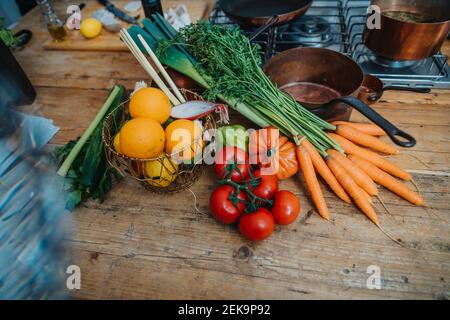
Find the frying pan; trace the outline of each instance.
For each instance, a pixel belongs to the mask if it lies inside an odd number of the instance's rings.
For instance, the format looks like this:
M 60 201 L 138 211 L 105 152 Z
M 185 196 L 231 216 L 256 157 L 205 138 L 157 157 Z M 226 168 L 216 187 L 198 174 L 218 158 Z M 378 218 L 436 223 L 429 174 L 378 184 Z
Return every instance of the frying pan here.
M 358 95 L 358 99 L 369 105 L 374 103 L 378 101 L 382 96 L 384 92 L 389 90 L 404 91 L 414 92 L 421 93 L 429 93 L 431 90 L 428 88 L 414 88 L 395 86 L 384 86 L 382 81 L 378 78 L 371 75 L 368 74 L 364 75 L 364 79 Z
M 271 26 L 283 24 L 302 16 L 309 8 L 314 0 L 220 0 L 219 4 L 224 13 L 240 25 L 248 27 L 259 27 L 251 37 L 251 40 Z
M 366 104 L 356 98 L 363 83 L 364 74 L 358 64 L 348 57 L 338 52 L 327 49 L 302 47 L 285 51 L 271 58 L 264 67 L 264 71 L 277 86 L 318 116 L 327 120 L 349 120 L 353 107 L 384 130 L 395 144 L 405 147 L 413 147 L 416 143 L 414 137 L 399 129 Z

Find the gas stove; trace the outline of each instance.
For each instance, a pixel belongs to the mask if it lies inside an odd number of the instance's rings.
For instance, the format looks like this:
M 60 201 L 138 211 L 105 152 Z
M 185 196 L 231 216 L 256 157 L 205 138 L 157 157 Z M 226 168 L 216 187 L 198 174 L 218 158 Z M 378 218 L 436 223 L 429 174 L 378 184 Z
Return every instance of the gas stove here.
M 347 55 L 357 62 L 365 73 L 379 77 L 387 85 L 427 88 L 439 88 L 450 89 L 450 68 L 448 64 L 448 57 L 442 54 L 437 54 L 429 58 L 418 61 L 394 61 L 377 56 L 365 46 L 362 39 L 367 9 L 370 4 L 369 0 L 325 0 L 321 1 L 315 1 L 305 15 L 287 24 L 271 28 L 257 37 L 254 41 L 262 47 L 262 58 L 263 62 L 279 52 L 298 47 L 321 47 L 337 51 Z M 227 17 L 216 3 L 209 19 L 212 23 L 228 26 L 236 26 L 234 22 Z M 257 28 L 246 28 L 241 30 L 248 36 Z

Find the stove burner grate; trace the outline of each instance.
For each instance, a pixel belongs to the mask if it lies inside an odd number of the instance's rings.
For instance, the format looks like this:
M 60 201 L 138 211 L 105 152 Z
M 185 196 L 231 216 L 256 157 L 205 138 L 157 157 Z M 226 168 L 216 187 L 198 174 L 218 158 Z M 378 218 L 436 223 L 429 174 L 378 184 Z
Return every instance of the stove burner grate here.
M 374 55 L 370 57 L 370 61 L 375 64 L 376 64 L 385 68 L 394 69 L 412 68 L 417 67 L 424 63 L 425 60 L 413 61 L 407 61 L 393 60 L 379 56 L 374 54 Z
M 304 16 L 285 25 L 270 28 L 253 41 L 261 46 L 263 63 L 279 52 L 298 47 L 321 47 L 337 51 L 350 57 L 359 64 L 365 73 L 377 76 L 387 85 L 396 85 L 410 87 L 423 87 L 428 88 L 433 87 L 450 89 L 450 68 L 448 64 L 448 57 L 440 53 L 420 61 L 394 61 L 378 57 L 365 46 L 362 36 L 365 23 L 367 9 L 370 4 L 370 0 L 315 0 Z M 217 3 L 208 19 L 215 24 L 220 24 L 226 27 L 236 26 L 235 22 L 228 18 Z M 244 28 L 242 33 L 249 37 L 253 30 Z
M 331 27 L 330 23 L 326 19 L 319 17 L 306 15 L 287 25 L 278 27 L 277 40 L 280 41 L 286 41 L 285 45 L 290 43 L 288 42 L 294 42 L 301 43 L 305 46 L 310 47 L 325 47 L 329 46 L 332 40 Z

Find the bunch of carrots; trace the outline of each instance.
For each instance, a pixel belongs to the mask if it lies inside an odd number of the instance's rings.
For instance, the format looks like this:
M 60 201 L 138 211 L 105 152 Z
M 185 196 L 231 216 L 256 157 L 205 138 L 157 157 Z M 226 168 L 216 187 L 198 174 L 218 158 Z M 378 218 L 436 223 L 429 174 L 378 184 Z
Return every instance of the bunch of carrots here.
M 338 128 L 332 133 L 327 133 L 344 149 L 346 155 L 332 149 L 327 150 L 327 155 L 323 158 L 310 142 L 306 139 L 301 139 L 296 148 L 297 159 L 303 174 L 304 180 L 318 212 L 324 219 L 329 220 L 330 216 L 328 208 L 318 181 L 316 173 L 320 175 L 338 197 L 347 203 L 354 203 L 381 231 L 385 233 L 381 227 L 376 213 L 372 205 L 372 196 L 380 199 L 376 184 L 384 187 L 415 205 L 420 206 L 424 204 L 422 197 L 397 179 L 413 182 L 411 175 L 379 154 L 393 155 L 399 154 L 399 150 L 378 138 L 387 135 L 381 128 L 373 124 L 359 123 L 340 121 L 331 122 Z

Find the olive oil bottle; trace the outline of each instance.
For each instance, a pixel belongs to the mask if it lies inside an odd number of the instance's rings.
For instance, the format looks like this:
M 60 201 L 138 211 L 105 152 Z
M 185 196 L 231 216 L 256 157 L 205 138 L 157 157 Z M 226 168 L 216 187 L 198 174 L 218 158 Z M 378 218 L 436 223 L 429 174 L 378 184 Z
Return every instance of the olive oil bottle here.
M 54 42 L 60 42 L 64 41 L 67 37 L 67 33 L 64 27 L 64 24 L 56 14 L 52 6 L 48 0 L 35 0 L 39 5 L 49 32 Z

